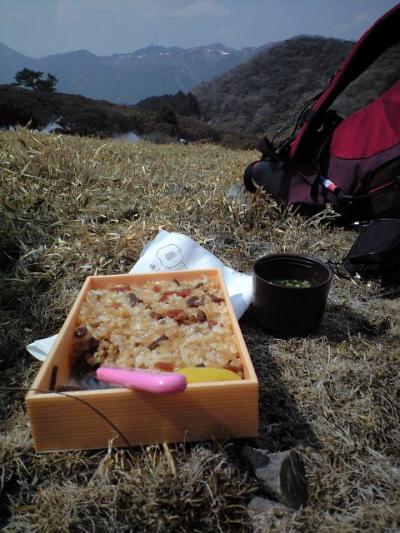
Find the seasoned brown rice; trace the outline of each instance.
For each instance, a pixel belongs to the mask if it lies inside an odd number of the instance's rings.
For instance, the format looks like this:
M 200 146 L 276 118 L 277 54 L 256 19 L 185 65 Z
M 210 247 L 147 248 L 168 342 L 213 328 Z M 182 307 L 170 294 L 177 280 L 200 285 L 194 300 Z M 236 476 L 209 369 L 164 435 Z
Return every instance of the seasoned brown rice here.
M 192 366 L 224 367 L 243 375 L 239 352 L 222 292 L 215 280 L 204 275 L 200 279 L 178 282 L 178 280 L 149 282 L 142 285 L 129 285 L 99 290 L 89 290 L 80 310 L 75 336 L 76 340 L 75 357 L 83 356 L 90 365 L 102 364 L 141 368 L 157 368 L 163 370 L 171 370 Z

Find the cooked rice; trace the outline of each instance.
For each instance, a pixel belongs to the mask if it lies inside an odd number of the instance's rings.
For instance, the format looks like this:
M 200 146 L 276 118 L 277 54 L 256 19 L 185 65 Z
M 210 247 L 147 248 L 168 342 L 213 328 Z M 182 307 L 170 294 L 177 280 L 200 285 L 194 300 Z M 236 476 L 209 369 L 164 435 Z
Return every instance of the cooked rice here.
M 77 325 L 84 338 L 76 340 L 76 355 L 83 355 L 90 365 L 102 364 L 136 368 L 154 368 L 169 370 L 192 366 L 226 367 L 242 375 L 242 366 L 238 349 L 222 292 L 216 280 L 203 275 L 200 280 L 184 281 L 165 281 L 147 282 L 142 285 L 126 285 L 109 289 L 89 290 L 81 307 Z M 93 346 L 92 353 L 88 353 L 88 341 L 95 339 Z

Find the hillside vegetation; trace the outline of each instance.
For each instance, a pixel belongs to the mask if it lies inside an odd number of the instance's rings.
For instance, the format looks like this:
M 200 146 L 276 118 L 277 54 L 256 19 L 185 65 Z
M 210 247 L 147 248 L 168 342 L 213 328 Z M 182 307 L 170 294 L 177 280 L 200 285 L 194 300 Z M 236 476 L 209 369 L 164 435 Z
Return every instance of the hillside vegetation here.
M 340 260 L 354 241 L 356 233 L 328 224 L 330 212 L 307 220 L 290 211 L 281 213 L 269 199 L 261 196 L 226 199 L 225 192 L 240 179 L 245 165 L 256 157 L 254 152 L 234 151 L 213 145 L 157 145 L 146 143 L 131 144 L 61 135 L 46 135 L 24 130 L 0 133 L 0 173 L 2 182 L 0 212 L 0 304 L 1 308 L 0 363 L 0 527 L 5 531 L 36 531 L 46 533 L 75 531 L 206 532 L 251 532 L 254 526 L 245 508 L 253 496 L 266 496 L 259 482 L 245 468 L 239 456 L 244 443 L 274 452 L 296 447 L 305 463 L 310 498 L 307 507 L 287 514 L 269 513 L 257 522 L 263 531 L 326 532 L 360 532 L 396 531 L 400 525 L 399 480 L 399 379 L 400 301 L 383 297 L 378 285 L 335 276 L 322 328 L 307 338 L 280 340 L 260 331 L 250 310 L 239 323 L 260 381 L 260 439 L 138 447 L 130 449 L 39 454 L 34 452 L 22 392 L 3 387 L 29 387 L 40 366 L 24 349 L 27 343 L 58 331 L 87 274 L 124 274 L 136 262 L 143 247 L 162 228 L 187 234 L 235 269 L 250 273 L 255 258 L 273 252 L 295 251 L 334 261 Z
M 300 109 L 307 100 L 326 88 L 330 80 L 349 52 L 354 43 L 330 38 L 300 36 L 275 45 L 219 77 L 192 89 L 198 100 L 201 114 L 214 127 L 240 131 L 249 134 L 267 133 L 272 137 L 288 120 L 293 126 Z M 341 95 L 333 106 L 343 117 L 368 103 L 400 78 L 400 45 L 384 54 Z
M 183 138 L 189 141 L 204 141 L 220 143 L 232 147 L 242 147 L 254 146 L 256 140 L 251 136 L 225 130 L 219 131 L 204 122 L 193 117 L 198 111 L 197 101 L 191 93 L 185 95 L 181 92 L 174 96 L 168 96 L 159 99 L 155 98 L 157 105 L 152 105 L 152 99 L 143 102 L 142 106 L 124 106 L 101 100 L 94 100 L 81 96 L 28 90 L 10 85 L 0 85 L 0 128 L 18 125 L 24 126 L 28 124 L 33 129 L 43 129 L 50 123 L 56 123 L 56 131 L 87 136 L 110 137 L 129 132 L 134 132 L 141 137 L 157 142 L 171 143 Z

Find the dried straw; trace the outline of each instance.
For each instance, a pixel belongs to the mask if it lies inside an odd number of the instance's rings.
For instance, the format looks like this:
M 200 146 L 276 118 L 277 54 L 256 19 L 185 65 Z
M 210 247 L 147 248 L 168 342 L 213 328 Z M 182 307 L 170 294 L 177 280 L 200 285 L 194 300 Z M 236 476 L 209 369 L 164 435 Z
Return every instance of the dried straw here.
M 262 195 L 227 200 L 224 193 L 240 179 L 246 164 L 257 157 L 255 153 L 229 150 L 208 144 L 176 145 L 130 144 L 94 139 L 40 134 L 24 130 L 0 133 L 0 174 L 1 178 L 0 245 L 1 323 L 0 386 L 28 386 L 39 367 L 22 348 L 31 340 L 57 332 L 86 275 L 126 272 L 137 259 L 144 244 L 162 228 L 186 233 L 237 270 L 250 271 L 253 261 L 263 253 L 296 251 L 338 262 L 357 236 L 354 232 L 327 224 L 319 217 L 307 221 L 291 210 L 281 213 L 273 202 Z M 399 526 L 399 361 L 400 317 L 398 300 L 378 298 L 378 286 L 335 276 L 324 324 L 318 334 L 303 339 L 277 340 L 259 331 L 250 312 L 240 321 L 260 382 L 261 443 L 272 452 L 297 447 L 305 462 L 310 496 L 309 507 L 287 516 L 283 530 L 332 532 L 395 531 Z M 239 458 L 240 443 L 155 446 L 118 451 L 39 454 L 34 453 L 21 393 L 1 392 L 0 477 L 0 526 L 6 531 L 249 531 L 252 527 L 245 506 L 254 495 L 264 495 L 259 483 L 242 469 Z M 264 531 L 281 531 L 283 526 L 272 520 L 263 522 Z

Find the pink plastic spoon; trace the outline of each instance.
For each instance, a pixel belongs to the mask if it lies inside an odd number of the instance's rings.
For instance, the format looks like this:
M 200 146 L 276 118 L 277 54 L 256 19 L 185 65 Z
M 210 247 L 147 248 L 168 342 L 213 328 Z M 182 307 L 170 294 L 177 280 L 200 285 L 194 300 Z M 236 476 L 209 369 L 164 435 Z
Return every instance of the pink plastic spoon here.
M 187 384 L 186 376 L 175 373 L 138 369 L 126 369 L 110 367 L 99 367 L 96 372 L 97 379 L 106 382 L 132 389 L 150 392 L 157 394 L 170 394 L 183 392 L 186 388 Z

